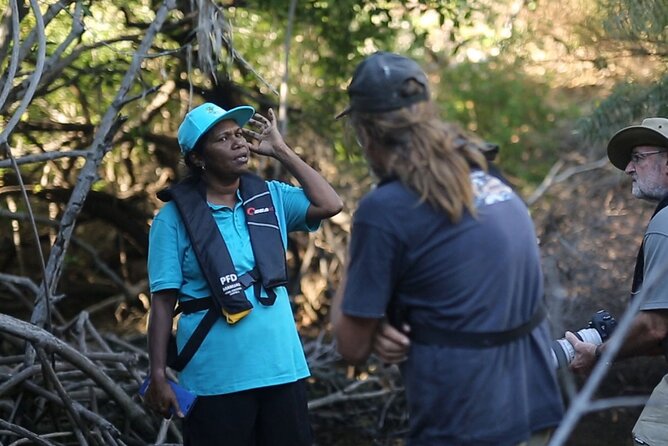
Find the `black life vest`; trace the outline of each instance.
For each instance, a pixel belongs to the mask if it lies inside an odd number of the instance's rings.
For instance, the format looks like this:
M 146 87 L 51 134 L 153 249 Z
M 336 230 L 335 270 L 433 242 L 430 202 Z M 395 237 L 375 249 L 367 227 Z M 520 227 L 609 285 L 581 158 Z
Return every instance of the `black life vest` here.
M 275 288 L 287 285 L 287 268 L 284 248 L 274 206 L 266 182 L 256 175 L 242 174 L 239 188 L 256 265 L 254 269 L 241 275 L 237 273 L 225 241 L 212 215 L 206 199 L 206 190 L 203 182 L 193 178 L 189 178 L 168 189 L 159 192 L 157 197 L 164 201 L 174 200 L 190 239 L 196 257 L 212 293 L 211 297 L 180 302 L 176 311 L 186 314 L 208 310 L 180 353 L 176 354 L 175 340 L 171 339 L 168 355 L 168 365 L 176 370 L 182 370 L 192 358 L 216 320 L 222 316 L 230 325 L 238 322 L 252 310 L 253 304 L 245 297 L 245 289 L 253 284 L 256 299 L 263 305 L 273 305 L 276 298 Z M 261 288 L 266 290 L 267 297 L 261 297 Z

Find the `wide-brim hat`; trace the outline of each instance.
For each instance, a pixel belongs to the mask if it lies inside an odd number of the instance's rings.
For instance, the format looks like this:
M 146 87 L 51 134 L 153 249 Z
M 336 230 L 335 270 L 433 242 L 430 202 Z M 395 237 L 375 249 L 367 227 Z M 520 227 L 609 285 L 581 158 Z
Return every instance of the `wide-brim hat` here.
M 250 106 L 241 106 L 226 110 L 212 103 L 204 103 L 187 113 L 178 130 L 178 140 L 183 156 L 189 152 L 194 148 L 201 137 L 217 123 L 224 120 L 234 120 L 241 128 L 250 120 L 255 113 L 255 109 Z
M 633 148 L 640 146 L 649 146 L 662 147 L 668 149 L 668 119 L 664 118 L 647 118 L 639 125 L 627 127 L 617 132 L 610 140 L 607 147 L 607 154 L 610 161 L 615 167 L 621 170 L 625 170 L 631 160 L 631 155 Z
M 354 111 L 368 113 L 375 113 L 393 111 L 423 101 L 429 100 L 429 88 L 427 76 L 417 62 L 407 57 L 393 53 L 379 51 L 366 58 L 356 67 L 347 90 L 349 98 L 349 105 L 334 118 L 337 119 Z M 403 92 L 404 84 L 411 79 L 425 88 L 408 95 Z

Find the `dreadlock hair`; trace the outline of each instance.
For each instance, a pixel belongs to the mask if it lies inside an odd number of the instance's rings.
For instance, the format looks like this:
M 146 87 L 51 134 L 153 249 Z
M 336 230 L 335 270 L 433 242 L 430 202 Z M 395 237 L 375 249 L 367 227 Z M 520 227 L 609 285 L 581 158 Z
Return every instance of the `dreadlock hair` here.
M 379 174 L 386 177 L 393 176 L 398 178 L 404 185 L 418 193 L 421 201 L 425 201 L 438 209 L 443 210 L 452 222 L 456 223 L 460 220 L 465 209 L 475 216 L 474 194 L 470 178 L 470 171 L 472 166 L 486 170 L 487 164 L 481 149 L 485 142 L 465 133 L 456 124 L 442 122 L 432 101 L 423 101 L 401 109 L 380 113 L 366 113 L 351 111 L 350 122 L 360 139 L 387 153 Z

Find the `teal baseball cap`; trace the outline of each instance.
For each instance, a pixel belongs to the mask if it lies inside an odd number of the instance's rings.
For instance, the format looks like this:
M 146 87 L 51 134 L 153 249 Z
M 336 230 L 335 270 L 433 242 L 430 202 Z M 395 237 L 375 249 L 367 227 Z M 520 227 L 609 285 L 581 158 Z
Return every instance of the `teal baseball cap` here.
M 241 128 L 250 120 L 255 113 L 255 109 L 250 106 L 241 106 L 226 110 L 212 103 L 207 102 L 195 108 L 187 113 L 183 121 L 179 127 L 177 135 L 182 154 L 185 155 L 193 149 L 201 137 L 217 123 L 224 120 L 234 120 Z

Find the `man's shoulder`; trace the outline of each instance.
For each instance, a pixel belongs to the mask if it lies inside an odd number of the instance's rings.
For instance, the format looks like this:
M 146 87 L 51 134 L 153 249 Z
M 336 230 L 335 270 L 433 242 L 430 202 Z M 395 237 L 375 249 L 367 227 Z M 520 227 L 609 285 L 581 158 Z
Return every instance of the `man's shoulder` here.
M 414 206 L 419 202 L 419 197 L 413 192 L 407 188 L 399 181 L 389 181 L 380 184 L 361 198 L 355 214 L 359 216 L 377 216 L 384 215 L 388 216 L 397 212 L 403 212 L 407 207 Z
M 668 236 L 668 207 L 665 207 L 658 212 L 650 221 L 648 226 L 647 233 L 662 233 Z
M 663 219 L 664 221 L 668 220 L 668 206 L 665 206 L 655 215 L 653 219 Z
M 417 196 L 413 191 L 408 188 L 399 180 L 393 179 L 381 183 L 362 198 L 361 203 L 365 202 L 374 205 L 390 205 L 393 201 L 398 200 L 404 201 L 409 200 L 416 200 Z

